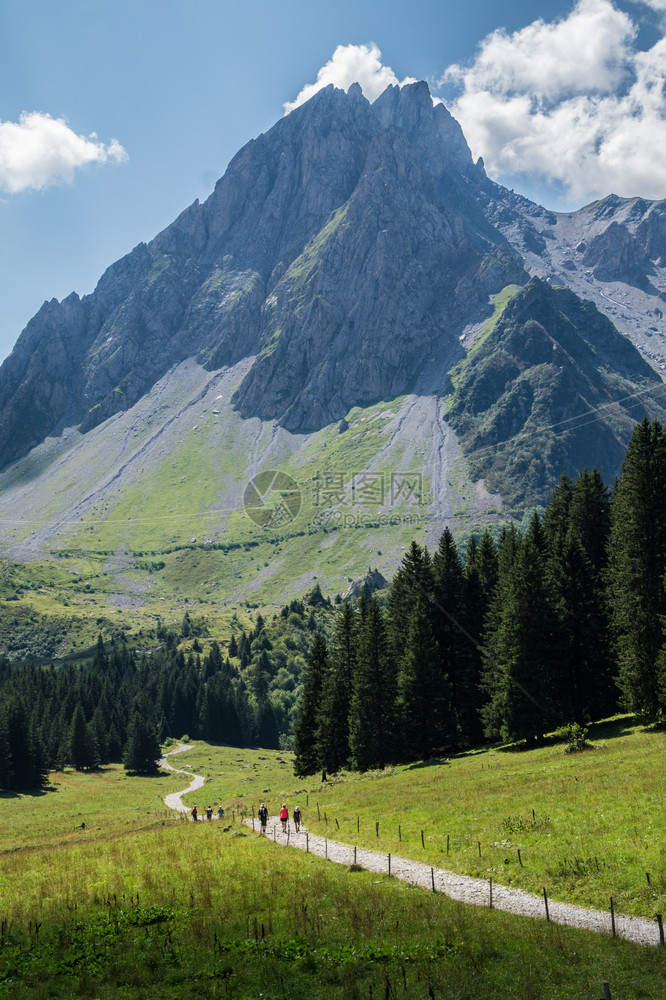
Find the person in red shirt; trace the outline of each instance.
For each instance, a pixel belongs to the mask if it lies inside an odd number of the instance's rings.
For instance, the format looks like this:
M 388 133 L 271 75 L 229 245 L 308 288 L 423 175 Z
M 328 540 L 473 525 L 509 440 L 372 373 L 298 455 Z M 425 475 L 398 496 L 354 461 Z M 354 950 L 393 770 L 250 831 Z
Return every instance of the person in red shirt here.
M 280 818 L 282 825 L 282 830 L 285 834 L 287 830 L 288 812 L 286 805 L 287 804 L 283 804 L 280 813 Z

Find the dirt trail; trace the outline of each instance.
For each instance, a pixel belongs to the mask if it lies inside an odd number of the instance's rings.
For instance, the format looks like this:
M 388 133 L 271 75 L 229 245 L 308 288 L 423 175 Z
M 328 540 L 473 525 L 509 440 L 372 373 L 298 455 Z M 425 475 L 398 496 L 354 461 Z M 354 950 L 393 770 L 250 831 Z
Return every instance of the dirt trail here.
M 164 800 L 166 806 L 176 811 L 183 813 L 190 813 L 189 808 L 182 803 L 181 799 L 185 794 L 203 787 L 205 780 L 203 776 L 193 775 L 189 770 L 179 769 L 175 768 L 168 763 L 167 757 L 193 748 L 191 745 L 179 744 L 176 748 L 160 759 L 159 763 L 161 767 L 172 772 L 185 774 L 192 779 L 189 786 L 181 791 L 168 794 Z
M 491 891 L 489 881 L 469 877 L 393 855 L 390 858 L 390 874 L 399 879 L 445 895 L 468 904 L 487 907 L 491 905 Z M 339 864 L 349 865 L 355 863 L 372 872 L 389 874 L 389 855 L 330 840 L 308 833 L 303 826 L 297 835 L 290 824 L 287 834 L 283 834 L 278 816 L 268 818 L 267 835 L 281 845 L 305 850 Z M 600 933 L 612 933 L 611 912 L 597 911 L 559 902 L 548 900 L 548 916 L 551 921 Z M 543 898 L 530 895 L 527 892 L 492 883 L 492 906 L 499 910 L 535 918 L 546 919 L 546 904 Z M 615 927 L 617 935 L 643 945 L 658 945 L 660 941 L 658 922 L 642 918 L 615 914 Z M 259 831 L 259 821 L 254 819 L 254 830 Z M 250 817 L 244 822 L 252 828 L 253 821 Z
M 451 898 L 471 905 L 491 907 L 507 912 L 546 920 L 546 900 L 521 890 L 493 884 L 491 896 L 491 882 L 458 874 L 409 859 L 390 855 L 390 875 L 428 890 L 445 894 Z M 289 821 L 287 833 L 283 833 L 279 816 L 271 816 L 268 821 L 266 835 L 280 845 L 298 848 L 347 866 L 355 863 L 367 870 L 381 874 L 389 874 L 389 855 L 309 834 L 304 825 L 297 834 Z M 612 921 L 610 912 L 597 911 L 548 899 L 548 918 L 555 923 L 591 930 L 598 933 L 612 934 Z M 659 945 L 660 937 L 658 923 L 644 918 L 615 914 L 615 930 L 617 935 L 643 945 Z M 164 756 L 160 762 L 161 766 L 174 772 L 186 774 L 193 779 L 186 789 L 166 796 L 164 802 L 170 808 L 185 813 L 190 811 L 182 804 L 181 796 L 204 786 L 204 778 L 172 767 Z M 258 819 L 246 818 L 243 822 L 259 833 L 260 827 Z M 168 756 L 192 748 L 180 743 Z

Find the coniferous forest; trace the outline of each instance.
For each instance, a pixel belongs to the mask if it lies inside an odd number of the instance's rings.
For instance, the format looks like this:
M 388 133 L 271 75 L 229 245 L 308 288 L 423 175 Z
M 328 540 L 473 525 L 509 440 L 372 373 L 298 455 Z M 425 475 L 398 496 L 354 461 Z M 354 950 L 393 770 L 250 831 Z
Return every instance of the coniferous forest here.
M 434 553 L 413 541 L 387 591 L 332 605 L 317 588 L 303 601 L 293 601 L 269 622 L 258 615 L 251 630 L 234 631 L 224 652 L 216 641 L 183 649 L 182 640 L 191 638 L 192 624 L 187 614 L 179 632 L 165 630 L 160 644 L 149 651 L 132 649 L 126 642 L 98 643 L 94 656 L 75 665 L 14 664 L 0 658 L 0 788 L 25 789 L 45 783 L 48 771 L 68 764 L 82 770 L 121 760 L 130 772 L 148 773 L 155 768 L 161 741 L 183 735 L 235 746 L 294 747 L 298 775 L 351 767 L 362 770 L 463 750 L 488 740 L 535 741 L 562 724 L 584 724 L 624 708 L 652 721 L 666 711 L 665 571 L 666 567 L 666 430 L 645 418 L 634 430 L 618 481 L 610 489 L 596 470 L 561 479 L 544 511 L 535 513 L 523 534 L 511 523 L 494 536 L 488 529 L 459 549 L 450 530 L 445 530 Z

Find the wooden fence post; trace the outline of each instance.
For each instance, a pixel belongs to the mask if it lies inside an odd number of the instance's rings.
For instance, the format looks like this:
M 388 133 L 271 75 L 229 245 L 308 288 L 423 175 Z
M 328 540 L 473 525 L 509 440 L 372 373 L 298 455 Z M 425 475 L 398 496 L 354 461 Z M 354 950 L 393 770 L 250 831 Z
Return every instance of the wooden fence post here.
M 546 890 L 544 887 L 543 891 L 543 895 L 545 906 L 546 914 L 546 918 L 548 922 L 550 919 L 549 915 L 548 902 Z
M 424 849 L 424 832 L 425 831 L 421 830 L 421 836 L 422 846 Z
M 612 930 L 612 936 L 615 937 L 616 933 L 614 910 L 613 898 L 611 895 L 610 900 L 611 926 Z
M 662 913 L 657 913 L 656 917 L 659 929 L 660 943 L 661 947 L 665 947 L 664 929 L 663 924 Z
M 434 868 L 431 867 L 431 878 L 432 890 L 434 894 L 436 892 L 435 887 L 434 872 Z

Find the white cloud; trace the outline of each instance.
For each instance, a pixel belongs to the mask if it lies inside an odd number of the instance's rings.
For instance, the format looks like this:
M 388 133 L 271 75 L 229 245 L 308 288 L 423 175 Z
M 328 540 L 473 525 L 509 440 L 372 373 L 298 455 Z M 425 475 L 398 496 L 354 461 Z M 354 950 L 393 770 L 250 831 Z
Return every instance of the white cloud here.
M 87 137 L 78 135 L 70 128 L 64 118 L 54 119 L 50 115 L 38 112 L 22 112 L 18 123 L 0 121 L 0 189 L 13 194 L 29 189 L 41 189 L 57 183 L 71 182 L 77 169 L 91 163 L 125 162 L 129 157 L 123 147 L 114 139 L 107 145 L 99 141 L 95 133 Z
M 622 196 L 666 197 L 666 38 L 646 51 L 637 50 L 635 24 L 608 0 L 580 0 L 567 17 L 549 24 L 540 19 L 511 35 L 497 30 L 484 40 L 471 66 L 451 66 L 442 80 L 455 86 L 457 95 L 448 106 L 461 125 L 474 154 L 483 156 L 488 172 L 493 178 L 552 184 L 564 191 L 570 206 L 613 192 Z M 666 10 L 666 0 L 648 0 L 654 10 Z
M 658 12 L 666 12 L 666 0 L 633 0 Z
M 341 45 L 336 48 L 332 57 L 318 72 L 316 82 L 304 86 L 293 102 L 286 102 L 284 106 L 286 114 L 303 104 L 320 90 L 331 84 L 346 91 L 352 83 L 358 82 L 365 96 L 369 101 L 373 101 L 390 85 L 402 85 L 416 81 L 410 77 L 400 81 L 392 69 L 381 62 L 381 51 L 374 42 L 367 45 Z

